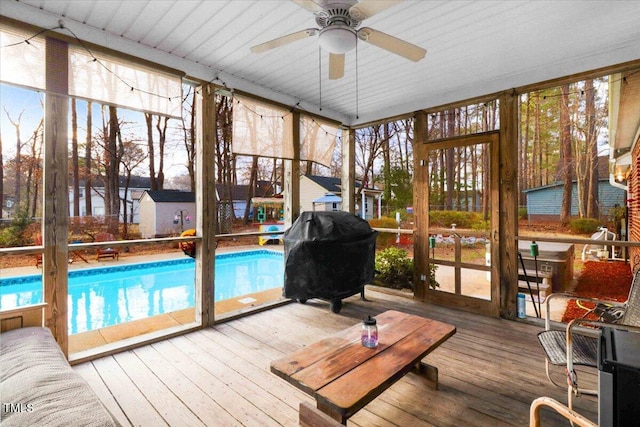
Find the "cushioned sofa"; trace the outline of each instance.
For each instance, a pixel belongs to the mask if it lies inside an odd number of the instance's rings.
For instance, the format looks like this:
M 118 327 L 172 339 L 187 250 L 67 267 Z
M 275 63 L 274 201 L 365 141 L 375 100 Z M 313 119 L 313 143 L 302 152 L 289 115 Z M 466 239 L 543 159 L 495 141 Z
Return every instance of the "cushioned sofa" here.
M 0 424 L 4 427 L 19 426 L 119 426 L 117 422 L 103 405 L 85 380 L 72 369 L 48 328 L 38 327 L 29 327 L 3 332 L 0 336 L 0 375 L 1 417 Z

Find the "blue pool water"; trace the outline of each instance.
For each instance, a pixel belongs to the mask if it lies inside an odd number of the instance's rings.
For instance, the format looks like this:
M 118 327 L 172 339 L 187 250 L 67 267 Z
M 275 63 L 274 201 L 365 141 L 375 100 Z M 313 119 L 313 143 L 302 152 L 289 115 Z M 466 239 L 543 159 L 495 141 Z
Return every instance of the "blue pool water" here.
M 194 306 L 195 282 L 195 266 L 193 258 L 171 260 L 69 271 L 68 288 L 69 333 L 74 334 Z M 216 255 L 215 270 L 215 302 L 264 290 L 283 286 L 284 280 L 283 254 L 275 251 L 260 250 Z M 43 302 L 41 274 L 0 279 L 0 309 L 8 309 Z

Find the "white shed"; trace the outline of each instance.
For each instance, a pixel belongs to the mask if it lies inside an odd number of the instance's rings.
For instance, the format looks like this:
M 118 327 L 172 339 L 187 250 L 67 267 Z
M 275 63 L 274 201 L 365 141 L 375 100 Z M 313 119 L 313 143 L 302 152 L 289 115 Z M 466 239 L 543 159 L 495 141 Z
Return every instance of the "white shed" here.
M 155 191 L 147 190 L 142 195 L 140 199 L 140 219 L 139 228 L 142 238 L 148 238 L 172 236 L 180 235 L 183 230 L 194 228 L 196 222 L 195 199 L 195 193 L 172 190 L 165 190 Z
M 306 174 L 301 176 L 300 181 L 300 211 L 338 211 L 342 210 L 341 194 L 341 179 L 334 177 L 326 177 Z M 381 214 L 381 204 L 382 190 L 365 187 L 356 203 L 356 215 L 365 219 L 380 218 Z M 324 199 L 328 192 L 338 197 L 332 200 Z M 360 187 L 361 183 L 357 181 L 356 188 Z

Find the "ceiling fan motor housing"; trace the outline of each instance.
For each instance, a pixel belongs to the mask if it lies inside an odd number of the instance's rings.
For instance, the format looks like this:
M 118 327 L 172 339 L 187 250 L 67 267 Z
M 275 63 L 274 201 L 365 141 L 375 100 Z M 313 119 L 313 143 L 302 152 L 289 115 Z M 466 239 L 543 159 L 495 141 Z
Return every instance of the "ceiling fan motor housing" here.
M 316 22 L 321 28 L 319 38 L 319 45 L 325 50 L 337 54 L 343 54 L 352 50 L 356 47 L 356 29 L 360 23 L 360 21 L 352 17 L 349 12 L 348 6 L 346 7 L 333 7 L 320 11 L 315 12 Z

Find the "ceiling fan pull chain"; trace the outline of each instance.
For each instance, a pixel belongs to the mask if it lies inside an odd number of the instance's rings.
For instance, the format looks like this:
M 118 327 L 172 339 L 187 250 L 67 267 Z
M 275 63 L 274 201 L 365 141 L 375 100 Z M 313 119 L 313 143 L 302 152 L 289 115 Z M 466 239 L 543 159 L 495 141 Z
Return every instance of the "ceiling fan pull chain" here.
M 322 65 L 321 67 L 322 62 L 321 60 L 322 54 L 322 50 L 319 46 L 318 48 L 319 56 L 318 55 L 319 63 L 319 110 L 322 111 Z
M 358 38 L 356 38 L 356 49 L 355 47 L 356 53 L 355 57 L 356 63 L 356 113 L 356 119 L 359 119 L 359 85 L 358 64 Z

